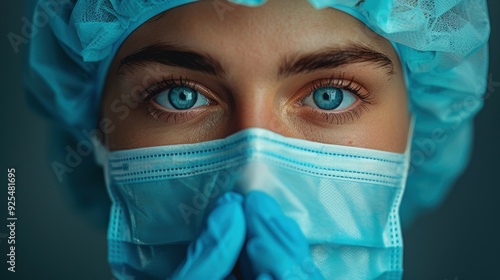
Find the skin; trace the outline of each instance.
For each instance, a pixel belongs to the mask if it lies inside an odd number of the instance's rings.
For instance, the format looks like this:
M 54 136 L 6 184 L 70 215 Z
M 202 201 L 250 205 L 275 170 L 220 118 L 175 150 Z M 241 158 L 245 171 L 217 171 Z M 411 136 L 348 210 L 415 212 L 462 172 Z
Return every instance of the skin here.
M 203 1 L 178 7 L 154 18 L 141 26 L 126 39 L 118 51 L 110 67 L 106 81 L 101 107 L 101 115 L 112 122 L 112 132 L 106 134 L 105 145 L 111 150 L 115 150 L 207 141 L 226 137 L 246 128 L 259 127 L 290 137 L 325 143 L 360 147 L 402 153 L 406 147 L 409 123 L 409 112 L 407 104 L 407 95 L 400 62 L 397 54 L 389 42 L 371 31 L 362 23 L 349 15 L 334 9 L 315 10 L 306 0 L 270 0 L 260 7 L 249 7 L 226 3 L 230 9 L 221 14 L 216 12 L 212 1 Z M 360 62 L 283 77 L 278 74 L 284 59 L 290 61 L 299 55 L 333 47 L 340 49 L 352 43 L 365 46 L 384 55 L 392 61 L 392 70 L 371 62 Z M 154 100 L 145 101 L 136 97 L 145 95 L 146 90 L 166 77 L 188 79 L 204 89 L 203 94 L 212 101 L 207 105 L 188 110 L 182 117 L 169 114 L 156 118 L 150 112 Z M 145 47 L 157 43 L 167 43 L 210 56 L 219 63 L 227 74 L 221 77 L 185 68 L 165 65 L 151 61 L 121 67 L 121 60 Z M 360 88 L 361 94 L 369 95 L 369 102 L 357 101 L 348 108 L 325 113 L 338 114 L 336 119 L 332 114 L 327 118 L 322 111 L 303 103 L 304 99 L 310 92 L 315 80 L 328 81 L 333 76 L 335 82 L 343 86 L 351 82 Z M 357 116 L 344 113 L 357 109 Z

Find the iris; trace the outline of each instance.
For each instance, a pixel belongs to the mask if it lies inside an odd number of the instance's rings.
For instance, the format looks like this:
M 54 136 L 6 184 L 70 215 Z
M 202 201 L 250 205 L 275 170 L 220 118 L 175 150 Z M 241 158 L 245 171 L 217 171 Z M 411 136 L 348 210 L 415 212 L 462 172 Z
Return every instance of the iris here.
M 194 89 L 187 87 L 175 87 L 169 90 L 168 99 L 170 103 L 175 109 L 182 110 L 186 110 L 192 108 L 196 104 L 198 97 L 198 93 Z
M 314 102 L 320 109 L 327 110 L 331 110 L 335 109 L 340 106 L 344 98 L 344 95 L 341 89 L 336 88 L 332 87 L 322 87 L 317 89 L 312 93 Z

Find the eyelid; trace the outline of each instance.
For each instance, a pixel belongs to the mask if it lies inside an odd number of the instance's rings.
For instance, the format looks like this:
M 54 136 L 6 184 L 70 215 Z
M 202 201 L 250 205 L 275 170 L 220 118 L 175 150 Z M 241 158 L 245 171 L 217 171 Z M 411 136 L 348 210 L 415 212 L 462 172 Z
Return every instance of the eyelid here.
M 365 103 L 372 104 L 373 101 L 371 92 L 369 91 L 359 83 L 355 81 L 355 78 L 346 79 L 344 73 L 342 73 L 338 76 L 333 75 L 328 78 L 322 78 L 314 80 L 308 83 L 298 90 L 297 97 L 293 99 L 293 103 L 298 105 L 302 105 L 301 102 L 305 97 L 314 92 L 314 90 L 318 89 L 322 87 L 333 87 L 341 89 L 346 90 L 352 94 L 356 97 L 357 101 L 361 101 Z
M 163 122 L 169 125 L 179 124 L 191 120 L 207 111 L 201 107 L 203 107 L 218 104 L 217 98 L 213 98 L 214 94 L 204 86 L 197 82 L 188 78 L 184 78 L 181 76 L 175 79 L 173 75 L 169 77 L 163 77 L 148 86 L 139 92 L 140 96 L 136 96 L 142 108 L 144 108 L 152 119 Z M 154 100 L 155 97 L 164 92 L 177 86 L 184 86 L 189 87 L 203 95 L 208 100 L 209 104 L 184 110 L 173 110 L 163 107 Z
M 295 106 L 290 107 L 294 109 L 294 113 L 308 123 L 317 123 L 316 125 L 328 124 L 339 125 L 357 120 L 359 119 L 364 112 L 369 112 L 369 105 L 375 104 L 372 93 L 360 83 L 356 82 L 356 79 L 351 75 L 348 80 L 342 72 L 340 75 L 327 78 L 322 78 L 311 81 L 299 89 L 296 93 L 297 96 L 288 101 Z M 311 94 L 317 89 L 322 87 L 334 87 L 345 90 L 352 94 L 357 100 L 347 108 L 329 111 L 305 105 L 302 102 L 307 96 Z
M 159 94 L 167 90 L 177 86 L 185 86 L 191 88 L 205 96 L 209 101 L 215 103 L 219 103 L 219 99 L 207 88 L 201 84 L 193 80 L 179 76 L 177 79 L 173 74 L 167 77 L 162 75 L 159 79 L 151 78 L 156 81 L 143 88 L 143 90 L 138 92 L 134 92 L 133 98 L 140 102 L 145 102 L 150 100 Z

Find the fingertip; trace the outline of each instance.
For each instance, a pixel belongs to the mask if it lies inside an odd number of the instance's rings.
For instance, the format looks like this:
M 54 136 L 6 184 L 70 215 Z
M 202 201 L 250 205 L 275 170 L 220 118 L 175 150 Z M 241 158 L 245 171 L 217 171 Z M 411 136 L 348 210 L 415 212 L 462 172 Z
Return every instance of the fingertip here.
M 264 273 L 259 275 L 258 275 L 256 279 L 259 280 L 273 280 L 272 276 L 270 274 Z
M 208 216 L 207 223 L 209 231 L 218 236 L 224 235 L 226 231 L 231 231 L 238 236 L 245 236 L 246 228 L 245 216 L 242 204 L 243 198 L 241 195 L 234 193 L 227 193 L 217 200 L 216 206 Z
M 245 198 L 244 209 L 245 220 L 246 218 L 247 233 L 248 237 L 252 238 L 258 236 L 270 240 L 274 240 L 275 244 L 281 244 L 282 247 L 292 251 L 302 250 L 308 247 L 308 242 L 297 222 L 286 215 L 276 201 L 272 197 L 265 193 L 260 191 L 251 191 Z M 293 248 L 295 246 L 298 248 Z
M 267 217 L 279 215 L 282 213 L 281 209 L 276 200 L 266 193 L 261 191 L 252 191 L 247 194 L 245 199 L 244 208 L 245 208 L 245 212 L 250 213 L 256 213 L 262 216 Z
M 243 197 L 242 195 L 235 192 L 227 192 L 217 199 L 215 206 L 216 206 L 227 203 L 234 202 L 241 204 L 243 203 Z
M 210 226 L 210 222 L 216 220 L 218 225 L 222 224 L 238 228 L 245 228 L 245 217 L 243 209 L 243 195 L 233 192 L 227 192 L 217 199 L 213 209 L 208 218 L 209 228 Z

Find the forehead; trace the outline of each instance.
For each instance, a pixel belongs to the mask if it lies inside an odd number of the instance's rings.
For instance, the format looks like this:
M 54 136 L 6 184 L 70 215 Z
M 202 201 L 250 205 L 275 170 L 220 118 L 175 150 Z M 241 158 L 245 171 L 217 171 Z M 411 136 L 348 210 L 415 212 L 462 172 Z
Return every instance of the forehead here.
M 162 13 L 144 24 L 132 33 L 120 48 L 117 57 L 122 57 L 134 51 L 155 43 L 168 43 L 172 45 L 178 45 L 191 50 L 207 53 L 223 62 L 225 57 L 237 56 L 250 62 L 255 58 L 264 57 L 268 60 L 278 60 L 280 56 L 292 56 L 298 53 L 311 52 L 327 47 L 336 47 L 354 43 L 367 46 L 387 55 L 394 61 L 398 61 L 397 55 L 389 42 L 372 31 L 361 22 L 348 14 L 332 8 L 318 10 L 312 7 L 307 0 L 269 0 L 263 5 L 256 7 L 243 6 L 221 0 L 213 1 L 206 0 L 184 5 Z

